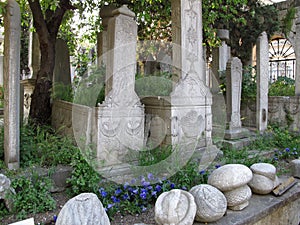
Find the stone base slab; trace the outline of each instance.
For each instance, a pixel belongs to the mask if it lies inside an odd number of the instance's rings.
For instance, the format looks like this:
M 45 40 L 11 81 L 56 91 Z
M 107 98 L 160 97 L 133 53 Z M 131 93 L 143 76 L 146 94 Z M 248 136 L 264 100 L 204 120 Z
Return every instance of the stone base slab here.
M 238 128 L 240 129 L 229 130 L 225 130 L 225 134 L 224 138 L 227 140 L 233 140 L 238 139 L 245 138 L 250 136 L 250 133 L 248 129 L 244 128 Z

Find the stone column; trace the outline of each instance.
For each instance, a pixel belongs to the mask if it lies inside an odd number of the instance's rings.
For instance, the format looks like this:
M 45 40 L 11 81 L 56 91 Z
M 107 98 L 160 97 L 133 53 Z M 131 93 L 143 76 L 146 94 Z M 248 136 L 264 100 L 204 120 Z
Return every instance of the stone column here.
M 300 4 L 298 0 L 297 3 L 297 9 L 296 26 L 295 44 L 296 66 L 295 87 L 295 94 L 296 96 L 300 96 Z
M 107 5 L 109 6 L 103 6 L 103 7 L 100 11 L 100 16 L 102 20 L 102 22 L 103 30 L 98 34 L 97 41 L 97 65 L 99 69 L 102 66 L 107 66 L 108 56 L 107 52 L 109 51 L 108 29 L 108 24 L 109 20 L 113 17 L 112 11 L 116 9 L 116 7 L 112 5 Z M 111 89 L 112 87 L 112 82 L 111 77 L 106 77 L 106 84 L 105 95 L 107 95 Z
M 212 55 L 213 59 L 212 64 L 212 74 L 213 72 L 211 79 L 212 91 L 214 94 L 219 92 L 220 77 L 219 73 L 223 71 L 224 73 L 226 70 L 226 66 L 227 62 L 230 58 L 230 48 L 227 44 L 226 41 L 230 40 L 229 39 L 229 30 L 224 29 L 220 29 L 217 31 L 217 35 L 221 40 L 221 44 L 218 48 L 214 48 L 212 51 Z
M 40 52 L 39 41 L 37 33 L 33 32 L 30 32 L 29 38 L 29 42 L 28 61 L 28 66 L 30 70 L 30 78 L 32 79 L 36 79 L 38 71 L 39 71 L 40 67 L 40 59 L 41 55 Z
M 265 131 L 267 129 L 268 117 L 268 93 L 269 71 L 269 47 L 268 40 L 266 32 L 263 32 L 259 37 L 256 44 L 257 48 L 256 47 L 257 63 L 256 65 L 257 69 L 257 96 L 256 105 L 257 103 L 256 112 L 256 117 L 257 129 L 261 132 Z
M 209 89 L 205 84 L 205 79 L 206 75 L 204 71 L 202 40 L 202 13 L 201 0 L 172 0 L 172 15 L 173 49 L 173 64 L 177 69 L 177 73 L 179 80 L 175 86 L 171 95 L 171 113 L 172 119 L 171 123 L 172 135 L 172 142 L 173 146 L 178 146 L 182 150 L 183 158 L 190 157 L 187 150 L 193 150 L 212 145 L 211 135 L 212 129 L 212 111 L 211 113 L 212 97 Z
M 240 110 L 241 97 L 242 81 L 242 63 L 240 59 L 236 57 L 232 57 L 227 63 L 226 74 L 226 100 L 227 114 L 228 128 L 225 132 L 225 139 L 237 139 L 245 137 L 247 129 L 242 129 Z
M 4 46 L 4 53 L 5 57 L 4 62 L 4 91 L 5 89 L 4 98 L 4 148 L 5 162 L 6 166 L 10 169 L 19 169 L 19 162 L 20 154 L 19 150 L 20 122 L 19 114 L 20 93 L 20 35 L 21 31 L 20 10 L 19 6 L 16 1 L 12 0 L 7 0 L 6 13 L 4 20 L 5 33 Z
M 3 68 L 4 56 L 2 55 L 0 55 L 0 85 L 3 86 Z
M 124 5 L 111 13 L 115 16 L 108 22 L 109 49 L 113 49 L 109 53 L 109 58 L 107 65 L 109 74 L 107 75 L 112 77 L 112 87 L 105 99 L 104 103 L 99 107 L 98 132 L 98 147 L 97 155 L 98 159 L 104 161 L 105 166 L 120 164 L 124 162 L 126 153 L 130 149 L 138 150 L 142 149 L 144 141 L 144 110 L 134 89 L 135 82 L 136 64 L 137 25 L 134 19 L 135 14 Z

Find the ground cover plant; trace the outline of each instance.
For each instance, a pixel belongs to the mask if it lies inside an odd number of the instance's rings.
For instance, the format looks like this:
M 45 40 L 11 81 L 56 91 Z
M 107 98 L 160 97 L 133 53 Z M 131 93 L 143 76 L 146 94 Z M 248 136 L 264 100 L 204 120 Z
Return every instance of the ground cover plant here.
M 25 154 L 21 159 L 21 170 L 35 166 L 51 167 L 62 163 L 73 167 L 73 171 L 68 181 L 70 186 L 67 191 L 68 199 L 83 192 L 91 192 L 96 193 L 103 204 L 112 221 L 119 215 L 125 216 L 131 214 L 136 215 L 153 208 L 155 202 L 158 196 L 163 192 L 176 188 L 188 190 L 193 186 L 202 183 L 206 183 L 209 175 L 213 170 L 225 164 L 234 163 L 240 163 L 248 166 L 258 162 L 266 162 L 271 163 L 277 167 L 279 174 L 288 172 L 287 166 L 289 161 L 300 156 L 299 146 L 300 138 L 298 134 L 287 131 L 289 129 L 271 125 L 266 133 L 262 135 L 258 135 L 251 145 L 239 150 L 235 149 L 223 148 L 223 156 L 219 158 L 204 170 L 199 171 L 197 162 L 193 161 L 189 162 L 175 174 L 168 178 L 158 178 L 153 174 L 149 173 L 143 177 L 137 177 L 129 182 L 121 185 L 108 181 L 95 172 L 91 166 L 87 163 L 77 147 L 73 144 L 72 140 L 60 136 L 51 129 L 46 127 L 31 129 L 28 125 L 22 128 L 21 152 Z M 12 185 L 16 191 L 16 195 L 11 195 L 10 198 L 18 203 L 13 210 L 16 220 L 24 218 L 31 213 L 48 212 L 53 209 L 58 207 L 53 198 L 52 193 L 50 193 L 51 181 L 48 176 L 42 177 L 38 176 L 35 170 L 29 170 L 29 174 L 25 176 L 19 171 L 6 171 L 2 165 L 2 170 L 12 181 Z M 150 165 L 158 162 L 166 157 L 170 154 L 170 146 L 166 146 L 168 147 L 141 152 L 143 156 L 139 160 L 140 165 Z M 4 202 L 0 202 L 0 215 L 4 217 L 12 214 L 5 207 Z M 0 139 L 0 144 L 4 142 L 2 135 Z M 41 157 L 44 154 L 50 154 L 45 158 Z M 1 148 L 1 157 L 3 157 L 3 148 Z M 56 219 L 56 214 L 53 213 L 52 217 Z M 159 155 L 159 151 L 165 153 Z M 54 150 L 56 154 L 52 153 Z

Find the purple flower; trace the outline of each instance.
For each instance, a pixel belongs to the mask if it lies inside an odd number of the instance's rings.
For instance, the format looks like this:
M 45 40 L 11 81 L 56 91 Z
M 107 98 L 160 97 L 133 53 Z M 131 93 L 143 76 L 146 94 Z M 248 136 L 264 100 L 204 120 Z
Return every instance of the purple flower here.
M 147 209 L 143 204 L 141 207 L 142 212 L 145 212 Z
M 123 200 L 128 200 L 129 199 L 129 195 L 128 194 L 124 194 L 123 196 Z
M 152 191 L 151 195 L 154 196 L 158 195 L 157 194 L 157 192 L 156 191 Z
M 154 178 L 153 174 L 152 173 L 148 173 L 148 177 L 147 175 L 148 179 L 149 180 L 153 180 Z
M 116 196 L 112 196 L 111 199 L 112 199 L 114 203 L 119 203 L 120 202 L 120 198 L 119 200 Z
M 187 187 L 183 186 L 182 187 L 181 189 L 183 190 L 187 190 Z
M 57 215 L 54 215 L 53 218 L 53 219 L 55 223 L 57 219 Z
M 138 188 L 133 190 L 132 191 L 133 194 L 138 194 Z
M 207 172 L 204 170 L 202 170 L 198 173 L 201 175 L 205 174 Z
M 170 186 L 171 189 L 174 189 L 175 188 L 175 184 L 173 183 L 171 183 Z
M 288 148 L 286 148 L 285 151 L 288 152 L 291 150 Z
M 118 187 L 115 191 L 115 195 L 118 195 L 122 193 L 122 190 L 119 188 Z
M 215 166 L 216 169 L 222 166 L 218 164 L 216 165 Z
M 125 190 L 129 187 L 129 183 L 127 181 L 123 186 L 123 187 Z
M 102 197 L 105 198 L 107 196 L 107 192 L 102 188 L 100 188 L 99 191 Z
M 140 195 L 141 199 L 145 200 L 147 197 L 147 192 L 141 192 Z
M 160 185 L 156 185 L 155 190 L 158 192 L 160 192 L 162 188 Z
M 146 187 L 150 185 L 150 182 L 144 181 L 143 180 L 142 184 L 145 188 Z

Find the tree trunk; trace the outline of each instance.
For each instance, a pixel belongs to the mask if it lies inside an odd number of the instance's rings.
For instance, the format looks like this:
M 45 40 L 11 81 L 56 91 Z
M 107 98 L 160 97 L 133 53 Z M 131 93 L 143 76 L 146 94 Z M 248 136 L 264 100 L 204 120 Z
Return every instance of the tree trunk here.
M 50 124 L 51 120 L 51 113 L 52 109 L 51 104 L 51 95 L 52 83 L 53 73 L 55 62 L 55 39 L 53 40 L 48 40 L 48 45 L 44 46 L 41 45 L 41 60 L 40 69 L 37 75 L 37 77 L 34 91 L 32 95 L 31 105 L 30 110 L 29 116 L 32 122 L 37 125 L 41 125 Z

